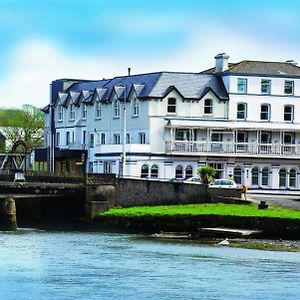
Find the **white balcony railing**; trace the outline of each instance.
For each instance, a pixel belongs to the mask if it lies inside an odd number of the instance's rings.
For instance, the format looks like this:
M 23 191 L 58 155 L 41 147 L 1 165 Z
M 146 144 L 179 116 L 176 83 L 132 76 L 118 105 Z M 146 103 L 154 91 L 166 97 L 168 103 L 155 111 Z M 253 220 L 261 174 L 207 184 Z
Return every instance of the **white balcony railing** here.
M 236 155 L 241 154 L 253 156 L 259 155 L 270 156 L 277 156 L 281 155 L 288 156 L 300 156 L 300 145 L 290 144 L 273 144 L 251 143 L 245 143 L 223 142 L 200 142 L 195 141 L 191 142 L 187 141 L 166 141 L 166 152 L 175 154 L 182 153 L 192 153 L 199 154 L 197 153 L 214 154 L 232 154 Z

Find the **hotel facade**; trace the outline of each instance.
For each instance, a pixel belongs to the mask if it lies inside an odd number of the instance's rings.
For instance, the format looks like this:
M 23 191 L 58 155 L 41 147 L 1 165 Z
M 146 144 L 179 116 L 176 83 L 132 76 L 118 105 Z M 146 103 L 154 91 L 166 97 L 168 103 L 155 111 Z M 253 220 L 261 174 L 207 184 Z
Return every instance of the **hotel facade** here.
M 215 66 L 211 69 L 198 73 L 162 72 L 117 77 L 108 80 L 90 81 L 70 79 L 62 79 L 52 81 L 50 103 L 44 110 L 46 119 L 45 134 L 45 148 L 36 150 L 36 161 L 40 163 L 48 161 L 55 171 L 83 171 L 99 173 L 115 173 L 120 176 L 129 176 L 138 178 L 181 179 L 197 176 L 196 169 L 204 165 L 212 165 L 216 170 L 219 178 L 232 176 L 237 183 L 246 184 L 249 188 L 282 189 L 300 189 L 300 69 L 293 61 L 283 62 L 243 61 L 236 63 L 229 63 L 229 56 L 221 52 L 215 58 Z

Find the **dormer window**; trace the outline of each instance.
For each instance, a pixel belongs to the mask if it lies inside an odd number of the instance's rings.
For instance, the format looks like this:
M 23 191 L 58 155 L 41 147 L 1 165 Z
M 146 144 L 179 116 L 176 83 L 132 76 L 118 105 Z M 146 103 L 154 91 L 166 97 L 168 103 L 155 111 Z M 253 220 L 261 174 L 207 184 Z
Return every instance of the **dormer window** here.
M 293 95 L 294 91 L 294 81 L 285 81 L 284 90 L 284 94 L 287 95 Z
M 204 102 L 204 114 L 211 114 L 209 115 L 213 114 L 213 103 L 212 99 L 205 99 Z
M 120 101 L 118 100 L 116 100 L 114 104 L 113 114 L 114 118 L 119 118 L 120 116 Z
M 74 120 L 75 118 L 75 111 L 74 104 L 71 104 L 70 107 L 70 120 Z
M 167 113 L 170 114 L 176 114 L 176 98 L 168 98 Z
M 238 78 L 237 85 L 237 92 L 243 94 L 247 93 L 247 79 L 245 78 Z
M 101 102 L 96 102 L 96 119 L 100 119 L 101 117 L 102 106 Z
M 60 105 L 58 107 L 58 121 L 63 121 L 63 111 L 64 113 L 63 107 L 64 106 Z
M 83 103 L 82 110 L 82 119 L 86 120 L 87 118 L 87 106 L 84 104 Z
M 139 116 L 139 112 L 140 108 L 139 101 L 136 97 L 133 102 L 133 112 L 132 116 L 134 117 L 138 117 Z
M 261 82 L 261 93 L 264 94 L 270 94 L 271 92 L 271 80 L 262 79 Z

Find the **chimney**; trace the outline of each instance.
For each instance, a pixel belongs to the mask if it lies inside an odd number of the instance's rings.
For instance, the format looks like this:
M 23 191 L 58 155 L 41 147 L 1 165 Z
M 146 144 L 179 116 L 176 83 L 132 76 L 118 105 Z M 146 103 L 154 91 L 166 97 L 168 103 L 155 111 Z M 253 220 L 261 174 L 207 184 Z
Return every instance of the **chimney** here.
M 131 69 L 132 68 L 128 67 L 128 76 L 132 75 L 129 73 L 131 73 Z
M 223 72 L 224 71 L 228 69 L 228 62 L 229 56 L 225 53 L 221 53 L 215 56 L 215 73 Z

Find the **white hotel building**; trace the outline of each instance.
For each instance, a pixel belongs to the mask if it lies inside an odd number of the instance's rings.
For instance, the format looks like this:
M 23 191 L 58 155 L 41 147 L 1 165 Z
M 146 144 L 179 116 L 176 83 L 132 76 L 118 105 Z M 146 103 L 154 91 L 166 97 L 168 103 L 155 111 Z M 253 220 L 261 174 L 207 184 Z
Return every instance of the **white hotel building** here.
M 282 189 L 300 189 L 300 68 L 293 62 L 278 62 L 244 61 L 232 64 L 228 62 L 229 57 L 225 54 L 217 54 L 215 68 L 198 73 L 163 72 L 116 77 L 109 80 L 90 81 L 67 79 L 52 81 L 50 104 L 46 107 L 45 148 L 36 150 L 36 160 L 40 162 L 52 160 L 56 171 L 79 171 L 83 164 L 85 171 L 98 173 L 110 172 L 127 176 L 168 179 L 196 176 L 197 168 L 206 164 L 212 165 L 217 171 L 219 177 L 233 176 L 236 182 L 246 184 L 251 188 Z M 52 142 L 55 146 L 55 151 L 49 151 Z

